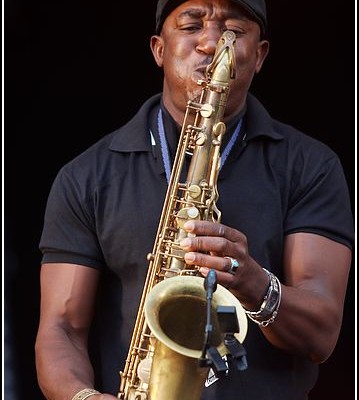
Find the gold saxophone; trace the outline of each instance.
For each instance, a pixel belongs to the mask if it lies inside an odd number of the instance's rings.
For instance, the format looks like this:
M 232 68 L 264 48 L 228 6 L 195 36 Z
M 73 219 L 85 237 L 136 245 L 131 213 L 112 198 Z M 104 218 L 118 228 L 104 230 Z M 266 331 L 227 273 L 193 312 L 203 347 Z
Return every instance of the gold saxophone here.
M 182 228 L 185 222 L 192 219 L 206 220 L 220 222 L 221 214 L 216 205 L 218 197 L 217 183 L 220 161 L 220 147 L 226 127 L 222 120 L 229 90 L 229 81 L 235 77 L 235 57 L 234 52 L 235 34 L 231 31 L 225 31 L 218 42 L 212 63 L 206 68 L 206 79 L 197 82 L 202 88 L 199 102 L 189 101 L 187 107 L 175 159 L 152 253 L 148 255 L 149 265 L 128 355 L 122 373 L 118 398 L 124 400 L 199 400 L 203 387 L 210 368 L 217 363 L 208 359 L 206 354 L 214 354 L 214 358 L 220 363 L 224 355 L 228 353 L 228 346 L 225 345 L 222 320 L 218 311 L 219 307 L 234 311 L 238 330 L 231 338 L 242 344 L 247 332 L 247 320 L 244 310 L 235 296 L 221 285 L 217 285 L 210 303 L 204 284 L 204 278 L 199 274 L 198 267 L 188 266 L 184 260 L 184 252 L 179 245 L 180 240 L 190 235 Z M 186 152 L 192 152 L 186 183 L 179 182 Z M 209 317 L 213 326 L 209 333 L 204 333 L 208 326 Z

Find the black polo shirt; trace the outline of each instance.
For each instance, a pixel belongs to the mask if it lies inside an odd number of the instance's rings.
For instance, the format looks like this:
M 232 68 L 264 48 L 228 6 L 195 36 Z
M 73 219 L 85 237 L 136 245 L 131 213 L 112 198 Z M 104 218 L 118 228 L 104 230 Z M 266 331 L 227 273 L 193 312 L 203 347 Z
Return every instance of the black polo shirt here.
M 61 169 L 55 180 L 49 196 L 40 246 L 44 263 L 67 262 L 102 270 L 102 282 L 100 286 L 97 312 L 91 336 L 91 349 L 98 389 L 116 394 L 119 387 L 118 371 L 123 368 L 147 269 L 146 255 L 152 248 L 167 185 L 155 121 L 160 102 L 160 94 L 147 101 L 132 120 L 116 131 L 106 136 Z M 325 145 L 289 126 L 272 119 L 264 108 L 253 96 L 249 94 L 241 138 L 236 142 L 219 175 L 218 182 L 219 199 L 217 204 L 222 213 L 222 222 L 240 230 L 247 235 L 250 253 L 256 261 L 282 279 L 282 264 L 283 240 L 285 235 L 295 232 L 309 232 L 325 236 L 350 247 L 353 241 L 353 225 L 348 191 L 340 161 L 335 153 Z M 236 373 L 232 371 L 229 377 L 218 381 L 204 390 L 203 399 L 280 400 L 303 400 L 316 381 L 317 366 L 302 358 L 288 355 L 270 345 L 256 325 L 249 321 L 248 333 L 244 343 L 248 356 L 248 370 Z M 166 115 L 165 128 L 171 136 L 168 141 L 172 154 L 176 125 Z

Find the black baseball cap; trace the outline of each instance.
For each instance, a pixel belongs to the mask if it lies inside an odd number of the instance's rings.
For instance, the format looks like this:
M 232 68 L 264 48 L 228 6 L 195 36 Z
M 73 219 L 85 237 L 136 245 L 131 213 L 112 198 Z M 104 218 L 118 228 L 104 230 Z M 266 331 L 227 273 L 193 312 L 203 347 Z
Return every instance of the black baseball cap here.
M 266 8 L 265 0 L 232 0 L 233 2 L 241 5 L 253 18 L 259 25 L 261 29 L 262 35 L 264 35 L 267 27 L 267 23 Z M 157 6 L 156 17 L 156 34 L 160 33 L 163 24 L 168 15 L 177 7 L 181 4 L 187 0 L 158 0 Z

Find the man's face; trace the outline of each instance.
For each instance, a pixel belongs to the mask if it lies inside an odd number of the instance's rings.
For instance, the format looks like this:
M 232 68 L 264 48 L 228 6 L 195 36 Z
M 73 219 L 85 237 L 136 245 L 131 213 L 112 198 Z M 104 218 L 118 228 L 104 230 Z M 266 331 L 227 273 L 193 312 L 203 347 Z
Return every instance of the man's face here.
M 212 59 L 219 39 L 224 30 L 232 30 L 236 35 L 235 51 L 236 55 L 236 79 L 231 84 L 230 95 L 227 103 L 226 114 L 230 115 L 237 112 L 243 107 L 248 89 L 255 73 L 259 72 L 268 50 L 268 42 L 260 40 L 260 27 L 243 8 L 229 0 L 189 0 L 177 7 L 165 20 L 160 37 L 152 38 L 152 48 L 157 64 L 164 69 L 164 98 L 165 104 L 169 110 L 175 109 L 184 111 L 188 99 L 197 98 L 201 89 L 196 83 L 198 79 L 203 79 L 205 69 Z

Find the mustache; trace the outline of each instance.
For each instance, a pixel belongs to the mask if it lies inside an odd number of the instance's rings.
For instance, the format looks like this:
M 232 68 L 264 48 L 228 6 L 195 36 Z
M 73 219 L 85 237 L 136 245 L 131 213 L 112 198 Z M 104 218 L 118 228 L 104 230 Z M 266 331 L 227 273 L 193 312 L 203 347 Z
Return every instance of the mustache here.
M 208 56 L 203 60 L 202 60 L 194 65 L 195 70 L 204 70 L 206 69 L 208 65 L 210 65 L 213 59 L 213 57 L 212 56 Z

